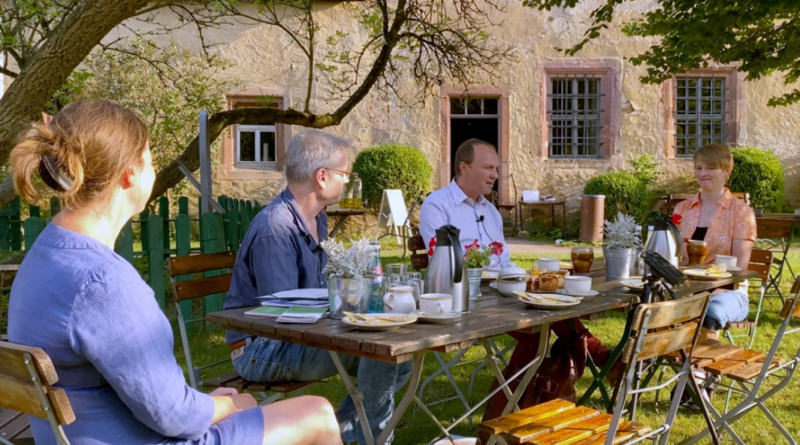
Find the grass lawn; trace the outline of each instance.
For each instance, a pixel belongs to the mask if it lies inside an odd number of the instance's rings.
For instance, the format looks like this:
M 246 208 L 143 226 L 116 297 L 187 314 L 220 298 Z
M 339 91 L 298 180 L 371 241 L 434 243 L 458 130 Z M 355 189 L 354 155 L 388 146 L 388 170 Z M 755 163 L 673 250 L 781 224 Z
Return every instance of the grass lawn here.
M 436 437 L 438 430 L 422 411 L 416 411 L 412 405 L 403 417 L 396 431 L 395 445 L 424 444 Z M 768 402 L 767 406 L 795 438 L 800 437 L 800 416 L 796 415 L 800 401 L 800 384 L 796 377 L 792 383 Z M 747 444 L 783 443 L 784 439 L 771 425 L 760 411 L 754 410 L 733 425 Z M 192 346 L 193 357 L 197 363 L 209 363 L 229 356 L 223 331 L 208 329 L 194 334 Z M 487 366 L 477 373 L 472 393 L 468 391 L 471 376 L 477 362 L 452 368 L 452 372 L 471 405 L 483 398 L 493 379 Z M 781 322 L 777 315 L 780 308 L 780 300 L 776 297 L 767 297 L 758 330 L 755 348 L 766 353 Z M 611 313 L 606 318 L 586 323 L 594 334 L 612 347 L 619 341 L 624 324 L 624 313 Z M 670 437 L 670 443 L 681 443 L 706 427 L 702 415 L 681 409 L 675 427 Z M 664 402 L 669 396 L 669 391 L 661 391 L 661 404 L 656 405 L 652 396 L 645 396 L 641 404 L 637 420 L 652 426 L 660 425 L 668 407 Z M 314 384 L 307 393 L 327 397 L 336 407 L 345 398 L 346 391 L 338 376 L 334 376 L 326 382 Z M 430 407 L 431 411 L 445 424 L 452 422 L 466 412 L 460 401 L 453 400 Z M 440 375 L 426 387 L 423 397 L 425 401 L 438 400 L 455 394 L 446 377 Z M 463 422 L 452 431 L 456 434 L 475 436 L 483 412 L 481 408 L 473 417 L 473 427 Z M 779 353 L 781 357 L 787 358 L 794 354 L 800 344 L 800 335 L 786 337 Z M 423 379 L 439 368 L 438 364 L 431 352 L 426 358 Z M 536 255 L 512 255 L 512 259 L 519 265 L 528 268 Z M 402 262 L 399 252 L 384 252 L 383 259 L 384 264 Z M 176 329 L 175 353 L 179 363 L 184 364 L 181 343 Z M 590 383 L 589 370 L 578 384 L 578 395 L 582 394 Z M 790 261 L 794 270 L 800 270 L 800 252 L 791 252 Z M 466 355 L 466 359 L 482 359 L 481 348 L 472 348 Z M 724 400 L 724 392 L 719 391 L 713 399 L 721 411 Z M 511 338 L 504 336 L 496 338 L 498 345 L 507 344 Z M 791 279 L 785 279 L 783 285 L 788 289 Z M 723 436 L 723 443 L 734 443 L 728 438 Z M 446 359 L 456 354 L 445 354 Z M 593 402 L 600 403 L 599 395 Z M 756 296 L 751 294 L 751 300 L 755 301 Z M 701 443 L 712 443 L 708 440 Z

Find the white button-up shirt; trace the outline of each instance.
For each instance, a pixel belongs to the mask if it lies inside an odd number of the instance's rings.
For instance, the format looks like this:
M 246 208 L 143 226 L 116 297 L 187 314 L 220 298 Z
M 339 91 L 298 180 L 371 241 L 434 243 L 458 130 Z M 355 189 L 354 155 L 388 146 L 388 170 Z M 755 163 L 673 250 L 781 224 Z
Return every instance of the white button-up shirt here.
M 477 240 L 482 247 L 495 241 L 503 244 L 503 253 L 499 256 L 491 255 L 491 263 L 486 269 L 498 270 L 513 265 L 510 260 L 510 252 L 504 238 L 502 217 L 496 207 L 482 196 L 479 197 L 477 203 L 466 195 L 454 180 L 446 187 L 433 192 L 425 199 L 420 212 L 420 233 L 427 246 L 436 233 L 436 229 L 444 225 L 451 225 L 460 229 L 460 241 L 462 249 L 462 253 L 466 252 L 466 247 Z

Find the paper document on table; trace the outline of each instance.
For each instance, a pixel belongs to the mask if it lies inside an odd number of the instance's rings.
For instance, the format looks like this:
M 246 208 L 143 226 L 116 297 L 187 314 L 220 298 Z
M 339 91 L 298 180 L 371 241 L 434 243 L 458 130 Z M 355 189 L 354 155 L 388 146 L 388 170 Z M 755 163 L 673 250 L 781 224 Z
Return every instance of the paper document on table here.
M 256 297 L 258 299 L 269 299 L 292 300 L 302 299 L 303 300 L 328 300 L 328 292 L 327 288 L 307 288 L 305 289 L 295 289 L 278 292 L 268 295 Z
M 277 321 L 283 323 L 314 323 L 318 320 L 328 315 L 328 307 L 315 308 L 307 307 L 293 306 L 284 312 L 281 316 L 277 318 Z
M 310 307 L 329 307 L 329 302 L 327 299 L 323 300 L 303 300 L 299 299 L 295 300 L 273 299 L 261 299 L 260 302 L 261 306 L 285 307 L 286 308 L 295 306 Z

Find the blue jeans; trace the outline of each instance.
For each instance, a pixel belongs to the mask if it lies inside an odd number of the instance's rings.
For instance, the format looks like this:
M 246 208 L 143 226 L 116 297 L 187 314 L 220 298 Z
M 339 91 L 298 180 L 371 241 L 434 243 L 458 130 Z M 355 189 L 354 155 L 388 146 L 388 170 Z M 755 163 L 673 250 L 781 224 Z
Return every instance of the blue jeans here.
M 247 339 L 243 354 L 232 361 L 238 374 L 247 380 L 259 382 L 315 381 L 339 374 L 327 350 L 258 337 L 253 340 Z M 412 363 L 408 362 L 397 365 L 343 354 L 339 354 L 339 358 L 350 375 L 356 377 L 359 391 L 364 397 L 363 404 L 374 438 L 378 437 L 392 415 L 394 408 L 394 393 L 404 386 L 410 375 Z M 353 402 L 349 394 L 336 413 L 344 443 L 357 442 L 364 445 L 366 441 Z M 392 437 L 386 442 L 391 443 Z
M 730 290 L 713 295 L 710 300 L 704 321 L 703 326 L 708 329 L 715 331 L 719 330 L 726 326 L 728 322 L 734 322 L 746 320 L 749 313 L 749 301 L 746 288 L 743 290 Z

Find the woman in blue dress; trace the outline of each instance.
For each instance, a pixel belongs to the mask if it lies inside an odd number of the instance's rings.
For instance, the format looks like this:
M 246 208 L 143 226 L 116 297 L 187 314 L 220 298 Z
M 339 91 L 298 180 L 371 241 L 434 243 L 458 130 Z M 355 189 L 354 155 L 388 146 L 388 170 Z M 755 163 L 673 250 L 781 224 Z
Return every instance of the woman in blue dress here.
M 105 100 L 86 100 L 70 104 L 46 123 L 35 123 L 10 154 L 15 185 L 22 198 L 36 200 L 35 175 L 39 177 L 62 198 L 63 210 L 53 217 L 25 257 L 11 290 L 8 328 L 10 342 L 42 348 L 51 357 L 60 378 L 57 386 L 65 390 L 78 420 L 63 428 L 72 444 L 144 445 L 149 444 L 234 444 L 238 445 L 287 444 L 341 445 L 340 435 L 332 406 L 322 397 L 303 396 L 260 407 L 252 397 L 227 388 L 205 394 L 188 387 L 173 354 L 173 334 L 169 323 L 157 304 L 152 291 L 129 262 L 113 252 L 116 238 L 127 221 L 144 209 L 153 188 L 155 176 L 145 123 L 132 111 Z M 31 417 L 34 440 L 40 445 L 56 443 L 48 421 Z

